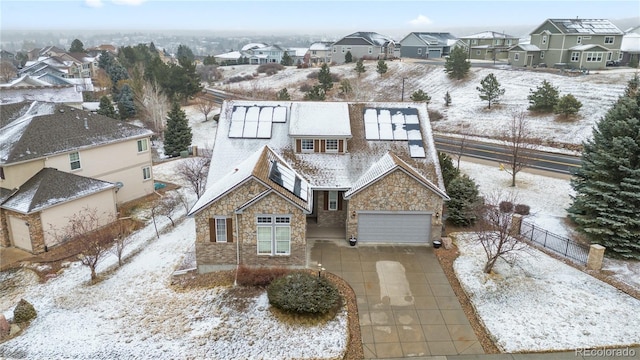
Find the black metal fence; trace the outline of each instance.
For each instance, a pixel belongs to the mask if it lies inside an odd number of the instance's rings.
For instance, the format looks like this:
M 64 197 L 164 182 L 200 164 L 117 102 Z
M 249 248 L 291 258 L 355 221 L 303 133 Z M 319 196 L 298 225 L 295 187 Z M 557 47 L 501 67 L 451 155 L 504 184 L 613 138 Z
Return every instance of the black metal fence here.
M 589 251 L 589 246 L 581 244 L 572 240 L 550 232 L 533 224 L 523 221 L 521 225 L 520 235 L 530 241 L 554 252 L 572 261 L 582 265 L 586 265 Z

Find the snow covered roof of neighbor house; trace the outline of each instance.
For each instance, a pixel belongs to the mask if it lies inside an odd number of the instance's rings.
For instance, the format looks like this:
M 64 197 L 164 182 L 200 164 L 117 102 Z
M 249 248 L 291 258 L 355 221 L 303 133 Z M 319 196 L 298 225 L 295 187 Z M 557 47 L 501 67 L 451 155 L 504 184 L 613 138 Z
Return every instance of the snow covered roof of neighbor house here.
M 540 49 L 538 46 L 531 44 L 524 44 L 520 43 L 508 49 L 510 50 L 510 51 L 514 49 L 519 48 L 525 51 L 540 51 Z
M 492 31 L 484 31 L 486 32 L 482 32 L 467 36 L 464 36 L 460 38 L 467 39 L 499 39 L 506 38 L 517 39 L 517 37 L 503 33 Z
M 549 19 L 549 21 L 563 33 L 568 34 L 585 34 L 602 35 L 606 34 L 623 35 L 622 31 L 610 21 L 606 19 L 577 19 Z
M 599 48 L 606 51 L 607 49 L 602 46 L 595 44 L 581 44 L 583 45 L 579 45 L 569 48 L 569 50 L 578 51 L 583 51 L 590 50 L 594 48 Z
M 332 42 L 315 42 L 310 45 L 309 50 L 316 51 L 327 51 L 331 49 Z
M 37 87 L 45 87 L 52 86 L 52 84 L 34 77 L 28 75 L 24 75 L 6 84 L 0 84 L 0 88 L 16 88 Z
M 457 40 L 451 33 L 445 32 L 414 32 L 410 33 L 413 34 L 423 41 L 426 44 L 433 46 L 448 46 L 450 40 Z
M 233 169 L 211 184 L 189 212 L 189 215 L 193 215 L 209 204 L 215 201 L 240 185 L 253 178 L 266 185 L 269 189 L 251 199 L 235 210 L 240 211 L 247 206 L 272 192 L 281 196 L 305 211 L 311 212 L 312 200 L 312 192 L 308 182 L 291 167 L 282 157 L 276 154 L 269 146 L 265 145 L 251 154 Z
M 24 102 L 19 105 L 0 105 L 0 112 L 2 116 L 0 132 L 0 164 L 7 164 L 31 160 L 65 152 L 138 138 L 148 137 L 152 135 L 151 131 L 104 116 L 81 110 L 65 105 L 33 101 L 35 102 Z
M 24 214 L 34 213 L 59 204 L 88 196 L 100 192 L 111 189 L 115 187 L 113 183 L 64 172 L 51 168 L 43 168 L 28 180 L 14 193 L 5 200 L 0 207 Z
M 307 48 L 293 47 L 289 47 L 291 48 L 287 48 L 287 52 L 297 57 L 303 57 L 309 49 Z
M 344 37 L 335 43 L 334 45 L 368 45 L 383 46 L 389 43 L 394 42 L 392 38 L 373 32 L 356 32 L 351 34 Z
M 409 102 L 376 102 L 370 103 L 330 102 L 253 101 L 233 100 L 223 102 L 210 165 L 209 178 L 233 182 L 240 181 L 243 177 L 232 179 L 226 175 L 244 170 L 238 166 L 254 154 L 266 145 L 288 165 L 309 182 L 311 189 L 350 189 L 374 163 L 390 152 L 414 169 L 416 173 L 432 182 L 444 194 L 444 187 L 432 135 L 426 104 Z M 237 112 L 241 108 L 274 109 L 286 109 L 283 122 L 280 116 L 271 118 L 269 136 L 257 137 L 255 130 L 245 137 L 238 126 L 246 127 L 247 116 Z M 294 147 L 296 138 L 314 138 L 311 130 L 318 131 L 315 139 L 338 138 L 349 139 L 345 146 L 346 153 L 296 153 Z M 380 112 L 380 120 L 391 129 L 390 137 L 386 136 L 370 139 L 365 134 L 365 110 Z M 406 130 L 404 139 L 393 140 L 394 129 L 405 129 L 404 116 L 393 115 L 403 109 L 416 115 L 407 116 L 407 121 L 415 119 L 415 127 L 419 138 L 414 145 L 416 149 L 411 149 Z M 207 188 L 219 188 L 217 182 L 209 182 Z M 257 109 L 250 118 L 260 119 Z M 214 195 L 219 194 L 219 190 L 211 190 Z M 311 121 L 306 121 L 303 117 L 309 116 Z
M 624 52 L 631 53 L 640 53 L 640 34 L 631 32 L 624 35 L 622 41 L 620 50 Z
M 214 54 L 214 58 L 221 59 L 232 60 L 236 60 L 243 56 L 239 51 L 234 51 L 226 53 L 215 55 Z
M 267 47 L 267 44 L 261 43 L 251 43 L 244 45 L 241 49 L 241 51 L 246 51 L 254 49 Z

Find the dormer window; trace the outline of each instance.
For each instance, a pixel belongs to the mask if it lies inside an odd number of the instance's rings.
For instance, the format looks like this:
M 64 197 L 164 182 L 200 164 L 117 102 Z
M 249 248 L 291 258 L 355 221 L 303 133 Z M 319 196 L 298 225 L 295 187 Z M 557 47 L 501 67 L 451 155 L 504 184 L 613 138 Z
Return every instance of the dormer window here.
M 301 148 L 302 152 L 313 152 L 314 150 L 314 140 L 312 139 L 301 139 Z

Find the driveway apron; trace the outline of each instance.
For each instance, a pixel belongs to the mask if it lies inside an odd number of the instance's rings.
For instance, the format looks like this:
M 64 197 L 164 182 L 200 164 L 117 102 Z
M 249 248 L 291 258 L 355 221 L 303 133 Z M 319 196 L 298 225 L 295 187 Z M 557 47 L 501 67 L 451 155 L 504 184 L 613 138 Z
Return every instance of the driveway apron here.
M 343 278 L 351 285 L 357 297 L 358 310 L 365 358 L 372 359 L 439 356 L 463 354 L 484 354 L 483 350 L 431 247 L 422 245 L 357 245 L 353 247 L 340 240 L 313 240 L 311 244 L 309 266 L 321 264 L 325 269 Z

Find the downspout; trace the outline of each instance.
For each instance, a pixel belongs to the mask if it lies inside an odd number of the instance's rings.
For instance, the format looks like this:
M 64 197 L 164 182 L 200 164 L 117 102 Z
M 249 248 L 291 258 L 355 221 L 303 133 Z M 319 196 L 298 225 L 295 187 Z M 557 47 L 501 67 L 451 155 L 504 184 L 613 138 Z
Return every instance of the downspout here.
M 565 45 L 566 35 L 563 35 L 563 39 L 561 48 L 559 62 L 561 62 L 562 64 L 564 57 L 563 59 L 563 54 L 565 49 Z M 569 63 L 570 61 L 572 59 L 569 59 Z M 549 38 L 550 40 L 550 35 Z
M 235 277 L 234 282 L 234 286 L 237 286 L 237 278 L 238 270 L 240 265 L 239 246 L 239 238 L 238 217 L 238 213 L 234 211 L 235 222 L 234 220 L 235 226 L 236 246 L 236 256 L 237 260 Z

